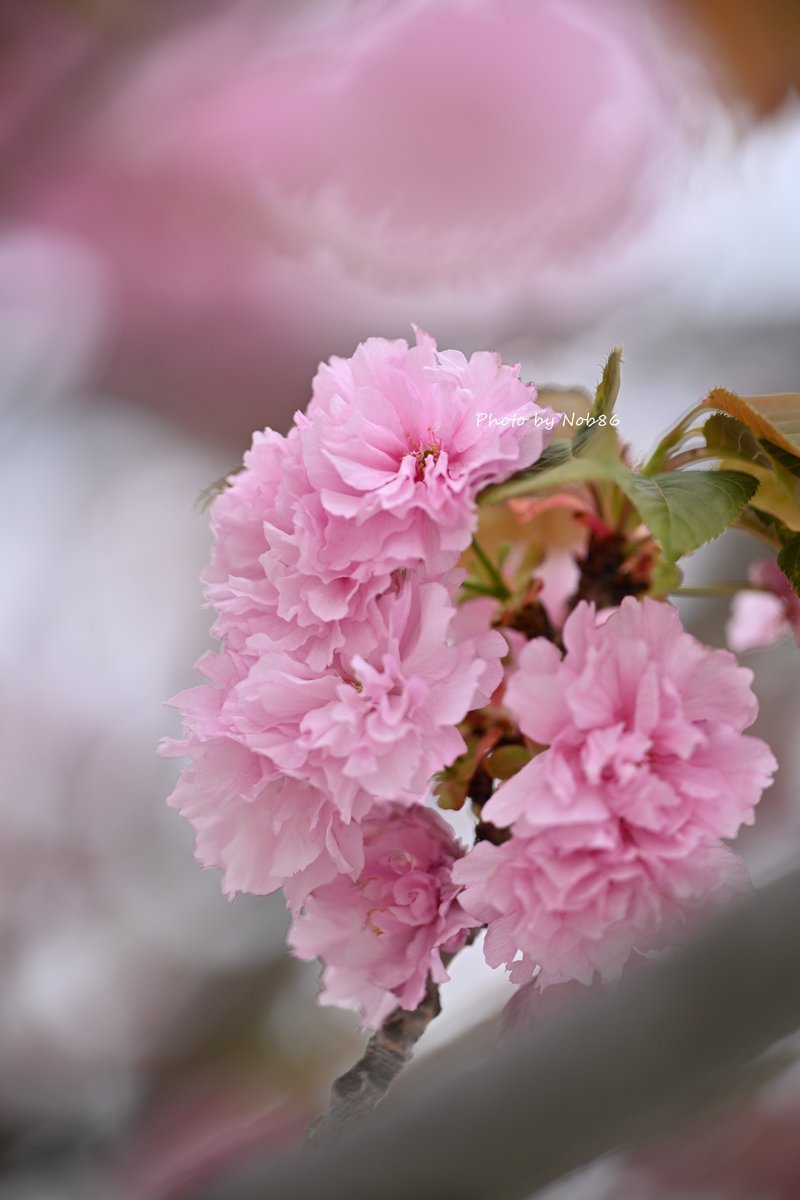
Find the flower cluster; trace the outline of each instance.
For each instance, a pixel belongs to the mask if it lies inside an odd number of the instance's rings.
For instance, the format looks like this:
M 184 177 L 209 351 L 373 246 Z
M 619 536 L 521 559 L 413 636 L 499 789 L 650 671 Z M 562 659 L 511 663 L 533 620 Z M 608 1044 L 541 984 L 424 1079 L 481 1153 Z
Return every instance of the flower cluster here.
M 197 832 L 196 852 L 203 864 L 223 868 L 225 891 L 267 893 L 282 887 L 295 913 L 317 887 L 363 876 L 366 831 L 374 843 L 384 812 L 389 836 L 403 839 L 400 809 L 408 808 L 412 841 L 420 836 L 419 806 L 433 774 L 452 762 L 466 747 L 457 727 L 468 711 L 485 705 L 500 681 L 507 643 L 486 618 L 477 624 L 454 604 L 463 573 L 454 568 L 473 535 L 479 489 L 534 463 L 542 452 L 549 431 L 532 423 L 478 429 L 475 413 L 489 406 L 498 413 L 540 414 L 533 388 L 494 355 L 438 352 L 432 338 L 418 332 L 416 345 L 372 339 L 347 360 L 335 359 L 319 369 L 310 404 L 285 438 L 270 429 L 257 435 L 240 471 L 213 503 L 214 554 L 204 579 L 222 649 L 203 658 L 197 667 L 208 682 L 174 698 L 185 720 L 186 738 L 165 743 L 164 753 L 191 756 L 170 799 Z M 392 985 L 401 1000 L 417 988 L 420 966 L 415 964 L 406 989 Z M 436 917 L 443 942 L 453 937 L 454 925 Z M 366 982 L 369 994 L 384 983 Z
M 741 732 L 755 720 L 757 705 L 750 686 L 753 675 L 727 651 L 711 651 L 682 630 L 676 609 L 663 602 L 626 598 L 618 609 L 597 614 L 592 604 L 580 603 L 563 626 L 564 654 L 542 637 L 525 646 L 505 697 L 524 734 L 546 749 L 497 790 L 484 809 L 484 819 L 513 833 L 501 846 L 482 842 L 455 868 L 454 877 L 466 887 L 460 902 L 477 921 L 489 924 L 484 951 L 490 965 L 508 964 L 514 982 L 527 982 L 540 967 L 540 985 L 618 975 L 634 950 L 649 951 L 697 904 L 737 883 L 743 874 L 740 860 L 721 843 L 753 820 L 753 811 L 777 764 L 766 744 Z
M 475 927 L 487 926 L 484 953 L 491 966 L 507 965 L 514 982 L 548 984 L 616 978 L 632 956 L 661 945 L 703 905 L 740 887 L 746 873 L 725 842 L 747 823 L 777 764 L 765 743 L 744 733 L 757 715 L 751 675 L 729 652 L 709 650 L 683 631 L 675 607 L 651 595 L 659 544 L 625 497 L 603 507 L 601 492 L 581 486 L 583 472 L 561 472 L 561 492 L 513 500 L 480 526 L 494 546 L 474 542 L 479 492 L 523 473 L 524 487 L 570 456 L 563 445 L 539 462 L 557 420 L 535 402 L 536 391 L 493 354 L 442 352 L 420 331 L 416 345 L 373 339 L 319 369 L 309 405 L 286 437 L 266 429 L 212 507 L 214 547 L 204 581 L 221 648 L 197 664 L 207 682 L 175 697 L 187 731 L 164 752 L 190 756 L 170 801 L 195 827 L 200 861 L 222 869 L 227 893 L 284 891 L 294 917 L 288 943 L 299 957 L 323 959 L 323 1000 L 360 1009 L 365 1025 L 376 1028 L 396 1007 L 415 1008 Z M 467 852 L 426 803 L 434 776 L 441 803 L 458 808 L 469 798 L 477 819 L 476 844 Z M 599 445 L 624 454 L 610 418 Z M 550 534 L 537 544 L 533 527 L 545 522 Z M 465 578 L 465 561 L 480 573 Z

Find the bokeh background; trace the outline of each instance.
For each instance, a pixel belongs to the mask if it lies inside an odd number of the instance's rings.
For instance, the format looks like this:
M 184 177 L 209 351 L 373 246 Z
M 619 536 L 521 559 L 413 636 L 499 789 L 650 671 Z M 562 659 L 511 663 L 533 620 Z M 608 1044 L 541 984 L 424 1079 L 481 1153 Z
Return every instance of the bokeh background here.
M 144 1200 L 188 1196 L 255 1150 L 292 1144 L 362 1040 L 352 1018 L 315 1007 L 315 970 L 286 959 L 280 899 L 222 899 L 216 874 L 193 863 L 191 834 L 164 804 L 177 767 L 154 757 L 157 740 L 177 727 L 163 700 L 192 682 L 192 664 L 209 642 L 197 578 L 208 553 L 207 520 L 195 504 L 202 489 L 237 464 L 254 428 L 284 428 L 307 400 L 316 363 L 372 334 L 409 337 L 413 321 L 448 346 L 497 349 L 539 383 L 594 385 L 609 346 L 622 343 L 626 359 L 620 411 L 626 436 L 643 451 L 664 424 L 718 383 L 747 394 L 800 389 L 800 9 L 795 0 L 272 0 L 0 0 L 0 492 L 3 502 L 0 608 L 0 1200 Z M 557 1196 L 792 1199 L 800 1193 L 800 1087 L 795 1069 L 658 1156 L 635 1162 L 615 1158 L 560 1186 Z M 785 762 L 759 828 L 744 844 L 756 880 L 771 876 L 800 848 L 798 664 L 785 647 L 752 655 L 767 735 Z M 500 1009 L 509 992 L 474 956 L 458 965 L 441 1017 L 420 1048 L 431 1059 Z M 735 534 L 700 558 L 697 574 L 741 573 L 753 547 Z M 725 607 L 687 600 L 686 620 L 710 642 L 722 641 Z

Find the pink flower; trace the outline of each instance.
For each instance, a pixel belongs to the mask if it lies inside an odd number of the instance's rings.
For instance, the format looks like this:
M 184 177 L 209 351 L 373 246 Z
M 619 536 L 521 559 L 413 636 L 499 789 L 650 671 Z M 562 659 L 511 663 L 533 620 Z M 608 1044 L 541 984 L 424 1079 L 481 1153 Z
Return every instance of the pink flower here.
M 377 600 L 368 631 L 371 647 L 358 655 L 341 652 L 333 666 L 319 673 L 288 654 L 265 651 L 236 685 L 223 706 L 223 716 L 252 749 L 267 756 L 285 773 L 307 780 L 332 795 L 346 820 L 363 814 L 364 796 L 388 798 L 421 794 L 432 774 L 463 752 L 465 743 L 455 727 L 471 708 L 483 706 L 500 680 L 506 644 L 501 634 L 489 631 L 457 641 L 453 625 L 456 611 L 443 584 L 421 583 L 409 575 Z
M 612 820 L 544 830 L 531 837 L 516 833 L 500 846 L 481 841 L 454 869 L 454 882 L 464 886 L 458 900 L 477 923 L 488 923 L 483 953 L 489 966 L 507 965 L 513 983 L 528 983 L 539 966 L 538 988 L 574 981 L 591 984 L 596 973 L 608 981 L 618 978 L 634 950 L 644 952 L 660 946 L 712 897 L 716 902 L 743 887 L 747 872 L 739 857 L 721 843 L 636 832 L 630 839 L 623 823 Z
M 360 828 L 344 821 L 329 797 L 312 786 L 279 773 L 269 761 L 230 737 L 211 736 L 162 743 L 162 754 L 191 756 L 193 762 L 183 770 L 169 801 L 196 830 L 196 857 L 204 866 L 220 868 L 224 872 L 223 891 L 231 897 L 240 891 L 266 895 L 283 886 L 291 906 L 297 909 L 310 889 L 342 872 L 358 873 L 363 861 Z
M 731 652 L 708 649 L 683 630 L 675 607 L 654 600 L 626 598 L 619 609 L 596 614 L 593 605 L 580 603 L 564 625 L 565 656 L 543 638 L 528 644 L 506 692 L 506 701 L 527 737 L 550 748 L 500 789 L 485 810 L 487 819 L 503 827 L 517 822 L 531 833 L 545 827 L 613 816 L 637 828 L 667 835 L 693 829 L 699 836 L 734 837 L 743 823 L 752 823 L 755 806 L 777 765 L 766 743 L 742 733 L 756 719 L 758 704 L 751 688 L 752 672 L 738 665 Z
M 270 891 L 284 885 L 293 905 L 303 898 L 302 886 L 313 871 L 316 879 L 360 866 L 358 826 L 378 798 L 415 802 L 434 773 L 454 760 L 466 747 L 456 726 L 470 708 L 483 706 L 501 679 L 505 638 L 485 627 L 462 628 L 444 584 L 422 583 L 409 574 L 375 601 L 371 621 L 363 627 L 362 653 L 339 654 L 331 667 L 319 672 L 286 651 L 265 646 L 255 654 L 255 637 L 242 654 L 226 646 L 218 655 L 207 655 L 197 666 L 210 682 L 181 694 L 171 702 L 182 711 L 189 738 L 169 745 L 168 751 L 193 757 L 170 801 L 198 830 L 197 855 L 207 865 L 221 866 L 226 871 L 226 890 Z
M 335 653 L 346 645 L 354 654 L 363 643 L 360 633 L 374 599 L 392 584 L 391 572 L 376 563 L 372 575 L 363 582 L 345 573 L 328 571 L 320 560 L 326 535 L 319 497 L 308 480 L 302 457 L 301 429 L 295 426 L 287 438 L 270 429 L 255 434 L 241 470 L 215 499 L 210 512 L 214 539 L 211 563 L 203 576 L 206 597 L 219 613 L 212 632 L 237 651 L 259 655 L 265 648 L 288 652 L 318 670 L 329 666 Z
M 433 577 L 451 568 L 470 541 L 477 522 L 475 495 L 487 484 L 508 477 L 537 460 L 552 434 L 543 424 L 553 414 L 535 405 L 536 389 L 519 381 L 517 367 L 504 366 L 496 354 L 478 352 L 468 360 L 458 351 L 437 352 L 435 340 L 417 330 L 417 345 L 410 348 L 404 340 L 368 339 L 349 360 L 335 359 L 320 368 L 308 410 L 310 428 L 302 433 L 309 480 L 318 492 L 326 515 L 324 560 L 333 572 L 348 571 L 361 579 L 379 564 L 390 569 L 422 562 Z
M 553 644 L 539 638 L 525 646 L 505 697 L 526 736 L 548 748 L 497 791 L 482 810 L 487 822 L 514 830 L 512 840 L 498 849 L 477 847 L 457 875 L 469 887 L 461 902 L 478 919 L 493 911 L 486 953 L 496 962 L 512 963 L 519 949 L 526 966 L 514 968 L 517 980 L 539 963 L 544 983 L 566 980 L 572 971 L 616 974 L 622 952 L 646 948 L 657 938 L 666 913 L 682 900 L 700 900 L 737 859 L 723 853 L 718 839 L 735 836 L 742 823 L 747 823 L 777 764 L 765 743 L 742 732 L 756 717 L 757 703 L 750 686 L 753 677 L 729 652 L 709 650 L 683 631 L 675 608 L 656 601 L 627 598 L 618 609 L 598 615 L 591 604 L 580 603 L 564 625 L 564 658 Z M 496 893 L 497 870 L 519 880 L 518 895 L 511 881 Z
M 476 494 L 484 486 L 536 461 L 552 431 L 534 421 L 547 415 L 532 402 L 536 391 L 493 354 L 480 353 L 467 360 L 455 350 L 439 354 L 432 339 L 420 333 L 417 347 L 373 338 L 358 348 L 351 360 L 335 359 L 318 372 L 307 417 L 299 413 L 288 438 L 269 430 L 256 435 L 242 469 L 211 508 L 215 539 L 212 563 L 205 575 L 207 597 L 220 613 L 214 632 L 240 651 L 279 647 L 319 670 L 331 664 L 335 652 L 362 653 L 364 624 L 374 619 L 374 601 L 389 587 L 396 572 L 411 569 L 438 580 L 451 570 L 470 541 L 476 522 Z
M 361 1010 L 364 1026 L 377 1029 L 395 1008 L 415 1009 L 424 997 L 429 972 L 437 984 L 448 978 L 441 956 L 461 948 L 472 924 L 459 906 L 451 876 L 452 865 L 464 852 L 447 825 L 435 812 L 422 806 L 387 803 L 377 806 L 364 822 L 364 868 L 356 880 L 344 875 L 314 890 L 306 901 L 304 914 L 295 919 L 288 941 L 296 956 L 305 959 L 319 958 L 324 962 L 322 1002 Z
M 757 562 L 750 567 L 748 574 L 750 581 L 762 590 L 742 591 L 733 600 L 731 616 L 727 628 L 727 640 L 731 648 L 738 653 L 774 644 L 792 632 L 800 644 L 800 599 L 787 579 L 774 560 L 766 559 Z

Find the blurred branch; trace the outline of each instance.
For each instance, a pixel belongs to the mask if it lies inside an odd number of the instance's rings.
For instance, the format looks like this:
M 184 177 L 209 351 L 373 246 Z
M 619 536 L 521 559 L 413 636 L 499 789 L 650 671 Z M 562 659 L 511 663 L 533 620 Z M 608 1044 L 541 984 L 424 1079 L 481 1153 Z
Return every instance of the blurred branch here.
M 734 907 L 679 952 L 633 974 L 614 993 L 586 994 L 553 1019 L 512 1036 L 488 1061 L 454 1062 L 424 1089 L 410 1086 L 402 1097 L 389 1100 L 355 1133 L 325 1147 L 254 1164 L 203 1193 L 205 1200 L 309 1200 L 375 1200 L 517 1200 L 611 1149 L 649 1141 L 693 1107 L 723 1096 L 743 1066 L 800 1025 L 800 871 L 794 872 Z
M 438 987 L 429 977 L 425 997 L 415 1011 L 395 1010 L 371 1038 L 361 1059 L 335 1081 L 332 1087 L 330 1107 L 311 1126 L 306 1139 L 307 1145 L 321 1145 L 332 1141 L 356 1126 L 369 1115 L 385 1095 L 395 1078 L 411 1058 L 416 1044 L 429 1024 L 441 1011 Z
M 711 51 L 710 66 L 721 66 L 730 84 L 751 103 L 759 114 L 767 114 L 777 109 L 800 84 L 800 7 L 795 0 L 762 0 L 758 5 L 749 0 L 679 0 L 678 8 L 684 10 L 706 36 Z

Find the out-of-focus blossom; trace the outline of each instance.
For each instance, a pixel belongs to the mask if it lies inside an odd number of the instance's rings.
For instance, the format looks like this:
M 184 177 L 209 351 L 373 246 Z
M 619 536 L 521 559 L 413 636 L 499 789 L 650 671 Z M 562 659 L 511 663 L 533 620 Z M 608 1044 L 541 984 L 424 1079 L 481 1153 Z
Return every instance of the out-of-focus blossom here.
M 472 343 L 508 326 L 510 306 L 525 310 L 514 322 L 569 328 L 608 307 L 608 287 L 586 290 L 587 270 L 609 281 L 607 245 L 659 205 L 677 182 L 688 139 L 679 85 L 639 7 L 619 0 L 600 6 L 588 0 L 495 0 L 420 2 L 406 4 L 228 5 L 131 48 L 107 38 L 107 71 L 81 70 L 81 89 L 61 87 L 57 123 L 40 120 L 37 154 L 12 159 L 4 175 L 9 208 L 14 217 L 74 233 L 101 254 L 108 267 L 116 304 L 113 374 L 116 382 L 196 420 L 201 412 L 229 425 L 238 404 L 242 428 L 288 419 L 315 361 L 372 330 L 394 334 L 413 317 Z
M 541 984 L 617 974 L 632 949 L 648 950 L 660 936 L 671 911 L 696 905 L 737 871 L 738 859 L 718 842 L 753 820 L 753 810 L 777 765 L 766 743 L 742 733 L 755 719 L 758 704 L 751 690 L 752 675 L 726 651 L 709 650 L 683 631 L 675 608 L 650 599 L 627 598 L 617 610 L 597 614 L 593 606 L 581 602 L 563 626 L 564 656 L 546 639 L 536 638 L 522 652 L 504 698 L 526 736 L 547 748 L 497 791 L 483 808 L 484 818 L 496 826 L 512 828 L 512 840 L 500 846 L 479 845 L 457 869 L 456 878 L 468 886 L 461 903 L 477 918 L 491 920 L 485 951 L 491 963 L 507 962 L 522 983 L 541 965 Z
M 222 901 L 218 887 L 192 864 L 186 831 L 161 800 L 172 781 L 168 765 L 154 760 L 151 747 L 164 726 L 162 698 L 185 680 L 186 664 L 204 644 L 206 622 L 193 603 L 196 573 L 208 552 L 206 523 L 190 516 L 199 481 L 217 474 L 222 464 L 204 447 L 152 416 L 121 404 L 92 405 L 84 391 L 103 332 L 105 285 L 96 260 L 74 241 L 20 230 L 0 236 L 0 426 L 4 435 L 0 498 L 10 518 L 3 526 L 0 661 L 7 684 L 0 705 L 0 751 L 4 775 L 0 807 L 0 1061 L 0 1117 L 11 1134 L 37 1116 L 81 1130 L 97 1121 L 110 1131 L 136 1107 L 141 1080 L 170 1038 L 170 1056 L 183 1054 L 202 1037 L 193 995 L 213 979 L 233 989 L 235 977 L 281 951 L 281 916 L 243 900 L 237 912 Z
M 772 559 L 764 559 L 749 567 L 748 577 L 758 590 L 742 590 L 733 600 L 731 614 L 727 627 L 727 640 L 732 650 L 738 653 L 772 645 L 791 633 L 800 643 L 800 599 L 787 578 Z
M 306 900 L 304 913 L 295 920 L 288 939 L 295 954 L 304 959 L 320 958 L 324 965 L 321 1001 L 361 1010 L 364 1025 L 376 1029 L 397 1006 L 413 1011 L 424 997 L 429 972 L 435 984 L 448 979 L 441 955 L 462 947 L 472 923 L 456 901 L 457 889 L 451 881 L 452 865 L 464 852 L 447 824 L 432 809 L 389 803 L 377 807 L 364 823 L 364 867 L 357 880 L 343 876 L 315 890 Z

